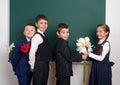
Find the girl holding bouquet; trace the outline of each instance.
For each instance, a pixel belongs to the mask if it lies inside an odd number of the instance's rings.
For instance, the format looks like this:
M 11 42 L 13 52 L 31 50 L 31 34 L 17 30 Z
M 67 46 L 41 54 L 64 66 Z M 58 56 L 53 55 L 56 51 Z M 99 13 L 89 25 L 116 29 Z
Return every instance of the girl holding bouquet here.
M 111 64 L 109 60 L 110 50 L 110 44 L 108 40 L 107 41 L 110 31 L 109 26 L 105 24 L 99 24 L 97 27 L 97 31 L 96 33 L 97 37 L 99 40 L 93 49 L 93 53 L 85 53 L 84 55 L 88 56 L 93 59 L 91 72 L 89 81 L 89 85 L 112 85 L 112 75 L 111 68 Z

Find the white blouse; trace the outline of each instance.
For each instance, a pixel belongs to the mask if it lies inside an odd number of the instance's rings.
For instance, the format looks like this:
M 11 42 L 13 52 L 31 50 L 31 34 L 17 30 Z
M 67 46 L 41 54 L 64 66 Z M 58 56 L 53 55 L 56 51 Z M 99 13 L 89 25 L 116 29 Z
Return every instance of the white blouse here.
M 39 46 L 43 41 L 42 37 L 38 34 L 35 34 L 31 41 L 31 46 L 29 54 L 29 63 L 31 67 L 31 69 L 34 69 L 35 57 L 36 52 L 38 48 L 38 44 Z M 45 36 L 42 31 L 41 32 L 38 28 L 37 32 L 41 33 L 44 37 Z
M 99 61 L 103 61 L 106 55 L 109 51 L 110 50 L 110 46 L 108 42 L 105 42 L 103 46 L 103 48 L 102 55 L 98 55 L 91 53 L 90 52 L 89 57 L 93 58 L 94 59 Z M 103 43 L 105 39 L 103 39 L 99 41 L 98 44 L 99 44 Z

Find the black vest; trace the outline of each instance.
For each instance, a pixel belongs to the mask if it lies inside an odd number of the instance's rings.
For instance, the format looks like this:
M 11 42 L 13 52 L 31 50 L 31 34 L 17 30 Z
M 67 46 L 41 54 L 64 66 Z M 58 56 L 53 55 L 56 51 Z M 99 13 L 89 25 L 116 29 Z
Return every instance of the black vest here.
M 48 41 L 47 37 L 42 35 L 41 33 L 37 33 L 43 38 L 43 42 L 42 43 L 38 45 L 38 48 L 36 54 L 36 61 L 50 61 L 50 60 L 52 57 L 51 49 Z

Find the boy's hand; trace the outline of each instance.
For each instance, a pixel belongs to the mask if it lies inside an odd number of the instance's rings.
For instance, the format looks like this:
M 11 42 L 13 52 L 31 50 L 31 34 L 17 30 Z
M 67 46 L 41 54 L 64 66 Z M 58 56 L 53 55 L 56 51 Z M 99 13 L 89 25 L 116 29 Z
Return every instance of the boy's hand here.
M 84 53 L 85 55 L 89 56 L 89 54 L 91 53 L 88 52 Z
M 87 59 L 87 54 L 83 54 L 82 57 L 83 60 Z
M 49 78 L 51 75 L 51 70 L 49 70 Z
M 34 69 L 30 69 L 32 73 L 34 70 Z

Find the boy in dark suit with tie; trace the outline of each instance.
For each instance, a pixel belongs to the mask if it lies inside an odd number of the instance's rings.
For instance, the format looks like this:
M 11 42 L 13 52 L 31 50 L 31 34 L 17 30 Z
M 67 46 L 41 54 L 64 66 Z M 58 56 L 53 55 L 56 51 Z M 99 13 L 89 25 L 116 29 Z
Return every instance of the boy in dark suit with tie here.
M 10 56 L 10 60 L 13 67 L 13 69 L 18 79 L 18 81 L 19 85 L 30 85 L 31 80 L 32 76 L 32 72 L 30 70 L 30 66 L 28 62 L 29 58 L 28 59 L 28 54 L 30 47 L 30 39 L 32 38 L 36 31 L 35 25 L 31 24 L 26 24 L 28 25 L 25 25 L 24 33 L 25 39 L 21 41 L 16 44 L 14 49 Z
M 71 55 L 70 49 L 68 45 L 68 41 L 67 40 L 69 36 L 69 29 L 68 25 L 64 23 L 60 23 L 57 28 L 57 34 L 59 38 L 58 38 L 55 49 L 55 56 L 56 70 L 56 74 L 57 80 L 56 85 L 70 85 L 70 76 L 74 75 L 73 74 L 72 69 L 72 62 L 75 61 L 73 62 L 78 62 L 82 61 L 82 56 L 78 55 L 80 56 L 75 56 Z

